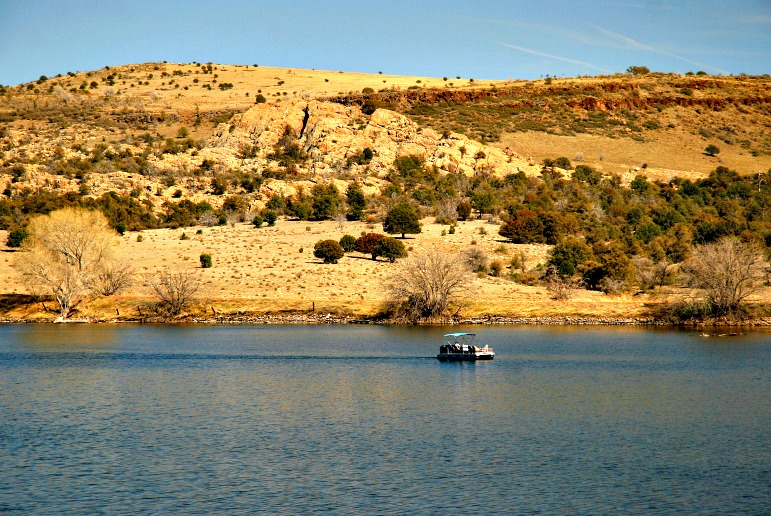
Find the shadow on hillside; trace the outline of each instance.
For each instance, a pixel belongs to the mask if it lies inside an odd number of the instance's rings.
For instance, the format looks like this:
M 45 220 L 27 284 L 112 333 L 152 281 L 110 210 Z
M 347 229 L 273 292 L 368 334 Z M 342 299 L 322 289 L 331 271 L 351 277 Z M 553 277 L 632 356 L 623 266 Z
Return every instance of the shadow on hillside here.
M 22 307 L 29 306 L 40 301 L 40 297 L 26 294 L 0 294 L 0 313 L 7 313 L 11 311 Z
M 378 260 L 371 260 L 373 259 L 369 256 L 358 256 L 346 255 L 345 258 L 355 259 L 357 260 L 376 261 L 380 261 Z
M 373 260 L 369 257 L 361 256 L 354 256 L 346 255 L 344 258 L 346 259 L 363 260 L 371 262 L 375 262 L 384 263 L 388 260 Z M 303 263 L 310 265 L 329 265 L 331 264 L 326 264 L 320 259 L 316 260 L 309 260 Z M 340 260 L 344 259 L 342 258 Z

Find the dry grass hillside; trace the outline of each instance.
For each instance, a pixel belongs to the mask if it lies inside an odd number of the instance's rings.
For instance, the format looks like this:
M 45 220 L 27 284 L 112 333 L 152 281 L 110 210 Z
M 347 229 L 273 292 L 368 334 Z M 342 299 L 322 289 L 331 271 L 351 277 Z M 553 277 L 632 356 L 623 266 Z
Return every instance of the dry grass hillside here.
M 438 130 L 462 132 L 477 140 L 509 148 L 536 161 L 561 156 L 591 165 L 606 173 L 627 175 L 631 170 L 655 179 L 703 176 L 720 164 L 747 174 L 767 170 L 771 164 L 771 79 L 767 77 L 721 77 L 650 74 L 642 76 L 622 75 L 603 77 L 553 80 L 518 83 L 493 84 L 473 90 L 410 90 L 406 92 L 382 92 L 365 97 L 372 102 L 403 112 L 419 123 Z M 707 156 L 703 150 L 710 144 L 717 145 L 721 151 L 718 156 Z M 345 102 L 362 102 L 360 95 L 345 98 Z
M 380 231 L 378 227 L 362 222 L 346 222 L 342 227 L 333 221 L 313 222 L 279 220 L 275 227 L 255 228 L 250 224 L 127 232 L 121 239 L 116 254 L 134 264 L 137 281 L 130 289 L 115 297 L 91 299 L 80 306 L 75 316 L 101 319 L 140 318 L 154 299 L 146 280 L 161 271 L 191 271 L 201 276 L 203 288 L 188 313 L 195 316 L 212 318 L 214 314 L 308 312 L 315 306 L 317 313 L 365 317 L 376 315 L 383 309 L 384 295 L 383 283 L 397 265 L 382 259 L 375 261 L 362 253 L 350 253 L 337 264 L 325 264 L 313 256 L 313 244 L 323 238 L 339 239 L 345 234 L 358 235 L 364 231 Z M 423 232 L 404 241 L 412 252 L 430 248 L 446 253 L 458 253 L 474 247 L 485 253 L 490 261 L 500 261 L 505 265 L 501 278 L 482 274 L 474 279 L 472 289 L 459 315 L 463 317 L 483 317 L 489 315 L 512 317 L 575 317 L 619 319 L 650 316 L 660 310 L 668 295 L 663 292 L 639 296 L 626 295 L 610 297 L 599 292 L 579 291 L 568 301 L 555 301 L 545 287 L 519 284 L 510 280 L 512 258 L 521 255 L 525 258 L 525 268 L 530 269 L 545 261 L 547 245 L 517 245 L 501 241 L 494 226 L 480 220 L 459 223 L 455 234 L 446 234 L 446 227 L 424 220 Z M 29 290 L 12 264 L 21 254 L 0 245 L 0 283 L 5 294 L 0 308 L 4 316 L 22 319 L 55 319 L 55 303 L 49 301 L 44 312 L 42 302 L 27 303 L 25 295 Z M 203 270 L 198 260 L 201 253 L 211 253 L 214 266 Z M 4 242 L 6 233 L 0 231 L 0 241 Z
M 293 99 L 306 99 L 360 93 L 364 88 L 405 90 L 416 85 L 425 88 L 442 86 L 442 79 L 333 71 L 276 68 L 251 65 L 217 65 L 197 63 L 148 63 L 143 64 L 106 67 L 100 70 L 67 74 L 13 87 L 6 87 L 0 96 L 0 120 L 7 129 L 29 129 L 64 137 L 64 142 L 73 137 L 98 138 L 117 141 L 118 135 L 147 130 L 166 136 L 176 136 L 179 127 L 187 127 L 194 138 L 205 138 L 212 135 L 217 124 L 228 120 L 234 113 L 243 111 L 255 104 L 256 96 L 261 95 L 271 104 Z M 65 131 L 74 127 L 81 131 Z
M 624 177 L 641 173 L 655 179 L 704 176 L 720 164 L 746 175 L 771 169 L 771 80 L 767 77 L 723 77 L 652 74 L 532 81 L 486 81 L 463 78 L 410 77 L 346 72 L 195 63 L 151 63 L 110 67 L 41 79 L 32 83 L 3 88 L 0 94 L 0 160 L 22 155 L 30 164 L 49 159 L 57 146 L 64 149 L 101 142 L 107 145 L 125 145 L 146 134 L 164 138 L 185 135 L 202 142 L 214 135 L 218 125 L 253 106 L 260 94 L 270 105 L 317 98 L 352 105 L 370 103 L 405 114 L 422 127 L 462 134 L 468 139 L 509 150 L 540 164 L 541 159 L 563 156 L 592 166 L 607 174 L 618 174 Z M 717 156 L 707 156 L 703 150 L 712 143 L 721 149 Z

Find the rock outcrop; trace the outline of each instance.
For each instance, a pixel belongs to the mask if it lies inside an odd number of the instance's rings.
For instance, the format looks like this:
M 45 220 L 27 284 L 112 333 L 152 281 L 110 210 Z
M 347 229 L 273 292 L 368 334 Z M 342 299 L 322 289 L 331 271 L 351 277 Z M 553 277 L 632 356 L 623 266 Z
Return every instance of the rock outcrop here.
M 248 146 L 257 146 L 254 158 L 243 160 L 259 168 L 272 167 L 270 156 L 287 127 L 309 156 L 309 173 L 323 175 L 349 167 L 354 172 L 373 174 L 381 178 L 386 176 L 396 158 L 409 155 L 422 156 L 428 166 L 435 166 L 442 172 L 461 172 L 469 176 L 482 171 L 498 175 L 522 171 L 530 175 L 539 173 L 539 169 L 513 152 L 482 144 L 455 133 L 441 135 L 430 129 L 421 128 L 405 116 L 389 110 L 377 109 L 370 115 L 364 114 L 359 107 L 330 102 L 301 100 L 289 103 L 257 105 L 245 112 L 234 116 L 229 123 L 222 124 L 201 154 L 215 156 L 220 160 L 235 160 L 241 151 Z M 366 148 L 373 151 L 372 159 L 363 164 L 359 158 Z

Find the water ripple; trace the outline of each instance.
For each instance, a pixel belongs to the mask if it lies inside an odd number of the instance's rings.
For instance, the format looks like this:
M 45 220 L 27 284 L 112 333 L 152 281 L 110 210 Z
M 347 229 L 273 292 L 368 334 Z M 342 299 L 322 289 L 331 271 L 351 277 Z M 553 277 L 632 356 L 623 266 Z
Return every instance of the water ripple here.
M 491 330 L 487 333 L 499 355 L 493 363 L 449 364 L 436 361 L 433 348 L 399 329 L 325 329 L 314 334 L 315 354 L 310 344 L 293 340 L 300 330 L 192 329 L 126 329 L 114 334 L 110 343 L 78 344 L 72 334 L 55 350 L 47 329 L 39 341 L 0 339 L 0 513 L 279 513 L 288 514 L 345 513 L 387 514 L 478 513 L 660 513 L 761 514 L 767 512 L 771 479 L 771 411 L 769 401 L 771 345 L 754 340 L 718 348 L 679 333 L 661 334 L 663 340 L 652 342 L 650 333 L 624 333 Z M 261 342 L 288 342 L 283 352 Z

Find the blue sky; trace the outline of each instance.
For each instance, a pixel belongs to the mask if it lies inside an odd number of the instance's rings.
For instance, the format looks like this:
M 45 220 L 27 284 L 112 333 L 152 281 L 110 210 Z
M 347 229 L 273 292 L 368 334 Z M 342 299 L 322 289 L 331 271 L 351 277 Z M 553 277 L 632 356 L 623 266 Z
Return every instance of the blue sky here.
M 497 0 L 328 1 L 158 0 L 150 2 L 126 0 L 0 0 L 0 84 L 13 85 L 60 73 L 151 61 L 206 62 L 430 76 L 459 76 L 480 79 L 532 79 L 544 76 L 572 76 L 624 72 L 629 65 L 646 66 L 654 71 L 671 72 L 705 71 L 711 74 L 771 74 L 771 0 L 616 0 L 509 1 Z

